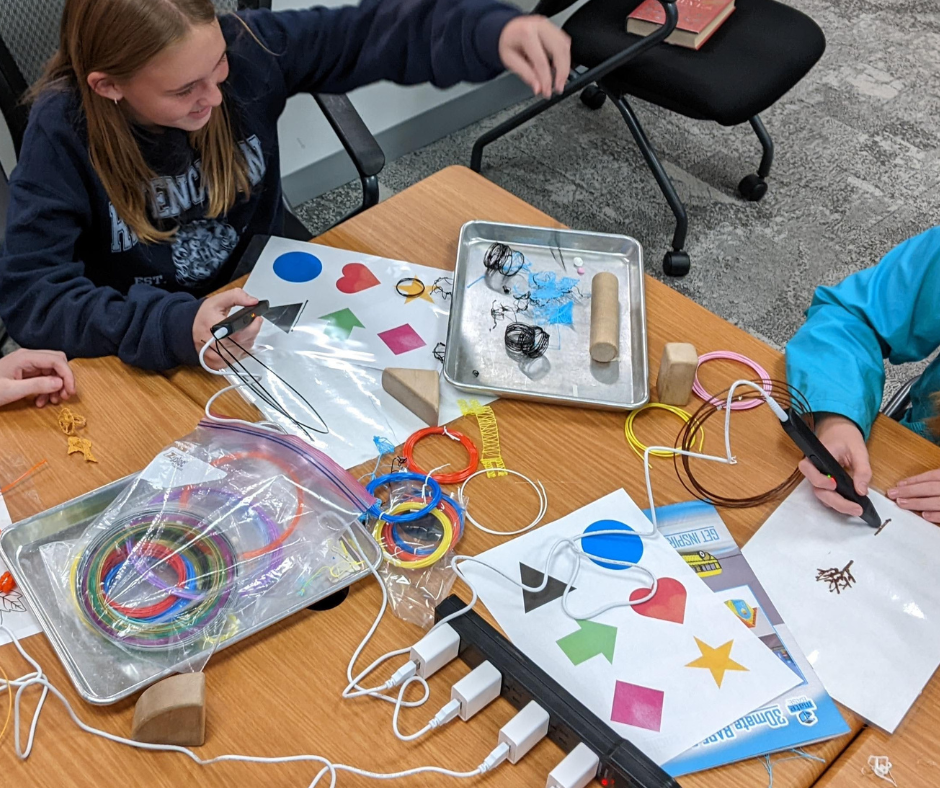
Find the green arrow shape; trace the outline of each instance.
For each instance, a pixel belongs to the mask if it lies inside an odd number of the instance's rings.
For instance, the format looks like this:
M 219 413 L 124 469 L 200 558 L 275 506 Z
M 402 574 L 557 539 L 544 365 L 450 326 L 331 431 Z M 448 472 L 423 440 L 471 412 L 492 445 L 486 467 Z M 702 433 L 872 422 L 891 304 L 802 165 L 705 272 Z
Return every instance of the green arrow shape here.
M 355 327 L 365 327 L 349 308 L 343 309 L 317 318 L 326 321 L 330 324 L 326 332 L 339 339 L 346 339 L 351 335 L 352 331 Z
M 562 650 L 574 665 L 579 665 L 597 655 L 603 655 L 612 665 L 617 632 L 617 627 L 597 623 L 587 620 L 576 621 L 580 629 L 560 639 L 556 642 Z

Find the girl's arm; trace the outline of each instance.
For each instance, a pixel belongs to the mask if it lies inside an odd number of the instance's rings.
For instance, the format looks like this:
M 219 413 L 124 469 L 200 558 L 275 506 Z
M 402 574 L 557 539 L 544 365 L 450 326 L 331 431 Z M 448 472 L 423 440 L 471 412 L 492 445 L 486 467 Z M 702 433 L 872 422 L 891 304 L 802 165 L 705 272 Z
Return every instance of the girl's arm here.
M 429 82 L 443 88 L 464 80 L 483 81 L 494 77 L 503 70 L 498 50 L 499 36 L 506 23 L 523 12 L 492 0 L 363 0 L 360 5 L 331 8 L 317 7 L 306 10 L 274 12 L 260 11 L 243 13 L 243 18 L 273 56 L 261 50 L 258 60 L 281 71 L 287 96 L 302 92 L 342 93 L 382 79 L 405 85 Z M 258 44 L 248 41 L 238 48 L 244 53 Z
M 146 285 L 134 285 L 126 297 L 113 288 L 96 286 L 87 276 L 76 248 L 83 231 L 89 231 L 92 224 L 91 195 L 85 187 L 75 162 L 69 159 L 75 152 L 47 137 L 41 129 L 35 129 L 24 148 L 21 164 L 11 180 L 8 222 L 0 264 L 0 315 L 11 336 L 25 347 L 61 350 L 71 357 L 119 356 L 126 363 L 158 371 L 197 361 L 192 332 L 194 319 L 201 303 L 186 293 L 171 293 Z M 35 170 L 23 164 L 35 157 L 43 157 L 47 166 L 40 171 L 56 174 L 55 183 L 37 183 L 27 179 L 24 174 Z
M 923 360 L 940 344 L 940 229 L 934 228 L 901 244 L 886 255 L 878 265 L 852 275 L 834 287 L 818 287 L 808 313 L 808 320 L 786 347 L 788 383 L 806 394 L 814 411 L 840 414 L 855 422 L 867 438 L 882 401 L 885 378 L 883 359 L 887 358 L 894 364 Z

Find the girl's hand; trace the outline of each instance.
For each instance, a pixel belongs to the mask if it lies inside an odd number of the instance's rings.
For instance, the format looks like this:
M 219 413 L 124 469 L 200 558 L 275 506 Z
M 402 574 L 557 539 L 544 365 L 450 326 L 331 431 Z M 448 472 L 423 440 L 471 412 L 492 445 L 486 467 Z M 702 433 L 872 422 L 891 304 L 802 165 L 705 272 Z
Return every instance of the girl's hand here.
M 57 351 L 20 349 L 0 359 L 0 406 L 28 397 L 34 397 L 36 406 L 41 408 L 50 403 L 56 405 L 72 396 L 76 391 L 75 378 L 64 353 Z
M 537 94 L 547 99 L 551 97 L 553 92 L 561 93 L 569 76 L 571 61 L 569 36 L 543 16 L 528 15 L 514 18 L 503 27 L 498 44 L 499 56 L 504 66 L 517 75 Z
M 214 341 L 211 332 L 211 327 L 226 318 L 233 307 L 247 307 L 256 305 L 259 301 L 238 287 L 206 298 L 197 313 L 193 326 L 193 337 L 196 350 L 200 351 L 207 342 Z M 233 339 L 246 350 L 251 348 L 261 328 L 262 318 L 258 317 L 246 328 L 232 335 Z M 217 370 L 225 369 L 227 362 L 212 347 L 205 353 L 204 359 L 208 366 Z M 237 357 L 241 355 L 240 351 L 226 339 L 221 342 Z
M 838 415 L 823 416 L 817 424 L 816 433 L 820 441 L 853 478 L 855 489 L 861 495 L 868 495 L 868 485 L 872 476 L 868 453 L 863 436 L 856 424 L 849 419 Z M 841 513 L 852 516 L 860 516 L 863 512 L 861 506 L 845 499 L 835 492 L 836 484 L 835 480 L 817 470 L 808 459 L 804 458 L 799 465 L 800 470 L 813 486 L 817 498 L 825 505 Z
M 902 480 L 893 488 L 888 490 L 887 495 L 901 508 L 921 513 L 924 519 L 934 523 L 940 523 L 940 470 L 935 470 Z

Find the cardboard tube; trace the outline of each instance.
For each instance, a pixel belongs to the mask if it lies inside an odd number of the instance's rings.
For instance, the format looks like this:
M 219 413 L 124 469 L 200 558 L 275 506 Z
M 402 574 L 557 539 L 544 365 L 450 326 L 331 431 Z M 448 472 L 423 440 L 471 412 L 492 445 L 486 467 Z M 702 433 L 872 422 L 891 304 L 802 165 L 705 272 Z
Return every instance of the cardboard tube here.
M 612 272 L 600 272 L 592 278 L 591 301 L 590 355 L 596 362 L 609 363 L 619 355 L 620 325 L 619 280 Z

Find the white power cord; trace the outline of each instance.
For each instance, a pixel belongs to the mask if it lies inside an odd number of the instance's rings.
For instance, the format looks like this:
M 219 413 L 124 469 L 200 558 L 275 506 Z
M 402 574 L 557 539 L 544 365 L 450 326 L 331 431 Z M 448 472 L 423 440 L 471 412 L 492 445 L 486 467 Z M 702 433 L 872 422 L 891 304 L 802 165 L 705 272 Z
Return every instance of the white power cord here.
M 202 767 L 225 762 L 240 762 L 270 764 L 305 762 L 320 763 L 322 767 L 309 784 L 309 788 L 315 788 L 326 774 L 330 775 L 329 788 L 335 788 L 338 772 L 348 772 L 368 779 L 385 780 L 396 779 L 422 774 L 434 774 L 456 778 L 472 778 L 492 770 L 510 757 L 511 746 L 501 740 L 476 769 L 462 772 L 435 766 L 423 766 L 398 772 L 388 773 L 373 772 L 344 764 L 335 764 L 322 756 L 310 754 L 270 757 L 229 754 L 203 759 L 192 750 L 181 746 L 144 743 L 118 736 L 90 726 L 80 719 L 67 699 L 45 676 L 40 666 L 25 650 L 16 635 L 7 627 L 0 625 L 0 630 L 7 634 L 20 654 L 35 670 L 9 682 L 10 688 L 15 687 L 13 732 L 15 749 L 18 759 L 26 761 L 32 752 L 38 720 L 46 698 L 50 694 L 61 702 L 73 723 L 83 731 L 111 742 L 143 750 L 158 752 L 174 752 L 184 755 Z M 42 693 L 33 716 L 25 746 L 23 746 L 21 727 L 21 707 L 23 692 L 33 687 L 42 687 Z M 7 682 L 0 680 L 0 691 L 7 690 Z
M 237 424 L 250 427 L 268 429 L 284 435 L 285 431 L 278 423 L 264 420 L 257 422 L 251 422 L 246 420 L 216 416 L 212 413 L 212 407 L 216 400 L 228 392 L 243 388 L 250 388 L 248 384 L 240 382 L 223 388 L 210 397 L 205 406 L 204 410 L 207 420 L 221 424 Z M 199 353 L 199 363 L 204 370 L 213 375 L 229 378 L 238 377 L 232 370 L 217 370 L 209 366 L 205 360 L 205 356 L 211 344 L 211 340 L 204 343 Z M 219 341 L 227 335 L 220 330 L 219 335 L 213 335 L 214 340 Z M 260 382 L 260 376 L 251 375 L 255 381 Z
M 650 511 L 650 518 L 654 529 L 658 529 L 650 472 L 651 466 L 649 459 L 651 453 L 660 452 L 700 459 L 731 465 L 735 465 L 737 461 L 732 453 L 730 439 L 730 427 L 731 405 L 734 393 L 739 386 L 748 386 L 758 391 L 775 415 L 781 422 L 785 422 L 788 418 L 787 414 L 766 390 L 750 381 L 746 380 L 737 380 L 729 389 L 725 405 L 725 420 L 724 429 L 725 451 L 724 456 L 709 455 L 666 446 L 651 446 L 646 448 L 643 457 L 645 469 L 645 479 Z

